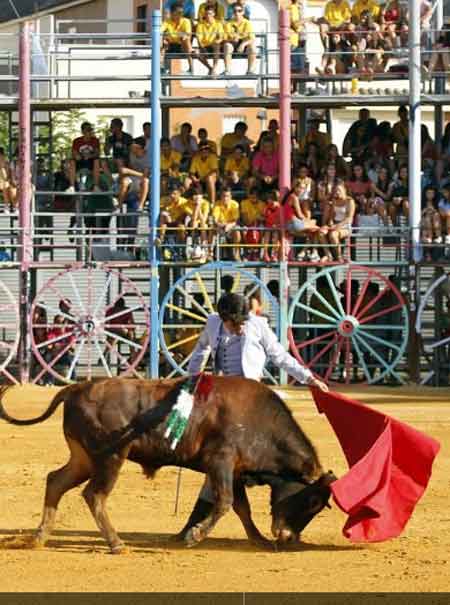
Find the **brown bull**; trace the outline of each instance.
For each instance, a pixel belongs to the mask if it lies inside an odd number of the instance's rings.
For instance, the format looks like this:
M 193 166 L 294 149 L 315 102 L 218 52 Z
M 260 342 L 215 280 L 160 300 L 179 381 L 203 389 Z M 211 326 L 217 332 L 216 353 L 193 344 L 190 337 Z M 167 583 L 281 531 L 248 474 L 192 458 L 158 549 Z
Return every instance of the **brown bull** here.
M 185 539 L 188 545 L 200 542 L 232 506 L 239 516 L 250 539 L 263 544 L 268 543 L 252 522 L 245 484 L 267 484 L 271 485 L 272 528 L 275 535 L 282 541 L 298 538 L 300 532 L 326 504 L 330 495 L 329 484 L 333 477 L 323 473 L 315 450 L 294 419 L 284 402 L 269 388 L 255 381 L 238 377 L 214 377 L 211 381 L 211 389 L 205 398 L 197 398 L 187 429 L 174 452 L 164 436 L 166 418 L 175 402 L 185 379 L 169 380 L 135 380 L 114 378 L 72 385 L 61 390 L 40 417 L 29 420 L 19 420 L 11 417 L 4 409 L 0 397 L 0 417 L 14 425 L 29 425 L 46 421 L 64 400 L 63 430 L 70 452 L 70 459 L 66 465 L 48 474 L 42 522 L 36 533 L 36 544 L 44 545 L 53 530 L 57 506 L 65 492 L 87 481 L 83 494 L 100 531 L 114 553 L 122 552 L 124 545 L 112 525 L 106 510 L 106 500 L 113 489 L 124 461 L 128 459 L 141 465 L 147 476 L 152 477 L 161 466 L 180 466 L 207 474 L 216 500 L 206 517 L 188 531 Z

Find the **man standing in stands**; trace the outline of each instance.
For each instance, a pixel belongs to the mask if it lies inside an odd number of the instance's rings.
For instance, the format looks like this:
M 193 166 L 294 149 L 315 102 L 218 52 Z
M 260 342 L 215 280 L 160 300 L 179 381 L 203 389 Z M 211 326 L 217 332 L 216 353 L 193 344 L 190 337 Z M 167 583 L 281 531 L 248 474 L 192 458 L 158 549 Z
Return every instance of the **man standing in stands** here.
M 100 149 L 100 144 L 99 140 L 93 133 L 93 128 L 89 122 L 84 122 L 81 126 L 82 136 L 75 139 L 72 145 L 72 160 L 69 167 L 69 178 L 70 186 L 66 191 L 69 193 L 75 193 L 75 186 L 77 175 L 80 171 L 86 170 L 92 174 L 95 189 L 99 191 L 100 161 L 99 163 Z

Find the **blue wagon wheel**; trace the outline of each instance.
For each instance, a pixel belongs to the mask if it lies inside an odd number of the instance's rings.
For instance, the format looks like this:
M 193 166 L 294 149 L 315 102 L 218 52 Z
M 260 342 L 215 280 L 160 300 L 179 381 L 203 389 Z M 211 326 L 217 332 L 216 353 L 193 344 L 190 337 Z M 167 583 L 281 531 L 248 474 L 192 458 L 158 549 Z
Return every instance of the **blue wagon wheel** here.
M 450 326 L 444 322 L 439 325 L 438 322 L 439 316 L 438 311 L 439 299 L 443 304 L 445 300 L 447 309 L 442 309 L 442 314 L 446 313 L 448 323 L 448 311 L 450 303 L 450 273 L 443 273 L 429 285 L 426 291 L 420 300 L 416 318 L 415 329 L 417 334 L 423 341 L 425 354 L 431 354 L 431 364 L 433 364 L 433 356 L 438 355 L 444 358 L 444 362 L 449 368 L 448 359 L 450 348 Z M 431 368 L 421 380 L 421 384 L 427 384 L 435 374 L 435 369 Z M 433 326 L 434 336 L 430 339 L 425 340 L 424 335 L 430 321 Z
M 160 349 L 169 367 L 164 373 L 170 377 L 175 375 L 186 374 L 186 369 L 199 336 L 205 325 L 209 314 L 216 312 L 217 302 L 221 294 L 221 281 L 224 276 L 233 276 L 232 292 L 242 293 L 245 286 L 251 285 L 248 295 L 259 290 L 264 310 L 264 314 L 268 316 L 272 328 L 278 334 L 279 324 L 279 305 L 262 280 L 255 273 L 241 268 L 234 263 L 220 262 L 213 262 L 190 271 L 175 281 L 164 297 L 161 305 L 159 318 L 160 328 Z M 274 380 L 268 372 L 267 378 Z
M 374 384 L 388 377 L 404 382 L 396 369 L 403 356 L 408 342 L 408 311 L 404 299 L 396 286 L 380 273 L 370 268 L 353 265 L 343 265 L 322 269 L 302 286 L 291 303 L 288 320 L 289 324 L 288 337 L 293 355 L 317 375 L 327 382 L 335 381 L 346 382 L 357 381 Z

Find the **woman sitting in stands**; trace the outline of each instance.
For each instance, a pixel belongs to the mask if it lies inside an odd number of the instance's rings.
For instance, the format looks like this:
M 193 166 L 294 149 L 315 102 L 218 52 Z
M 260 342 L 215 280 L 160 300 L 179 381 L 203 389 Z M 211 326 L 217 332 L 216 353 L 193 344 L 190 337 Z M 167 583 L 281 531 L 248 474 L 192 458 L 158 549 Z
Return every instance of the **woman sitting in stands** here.
M 322 217 L 327 204 L 333 200 L 338 186 L 344 185 L 344 181 L 337 177 L 336 165 L 332 163 L 327 165 L 324 177 L 319 181 L 317 189 L 317 197 L 320 209 L 320 213 Z
M 368 200 L 371 193 L 372 182 L 367 175 L 365 168 L 361 163 L 356 162 L 352 165 L 350 178 L 346 183 L 347 192 L 352 196 L 356 204 L 356 212 L 360 214 L 368 214 L 367 209 Z
M 304 204 L 301 199 L 304 193 L 305 184 L 302 178 L 299 178 L 294 181 L 293 188 L 283 197 L 282 204 L 283 219 L 285 228 L 290 235 L 297 236 L 309 236 L 313 233 L 318 230 L 316 220 L 311 218 L 311 211 L 309 205 Z M 314 248 L 310 256 L 309 260 L 316 261 L 320 259 L 316 248 Z M 306 252 L 304 247 L 297 256 L 297 260 L 305 260 Z
M 343 262 L 343 257 L 341 247 L 341 241 L 350 236 L 355 213 L 355 204 L 354 199 L 348 196 L 344 185 L 340 184 L 336 188 L 333 199 L 326 205 L 322 221 L 323 225 L 318 232 L 318 239 L 323 248 L 324 254 L 321 259 L 322 263 L 333 262 L 334 259 L 332 249 L 335 253 L 337 262 Z
M 326 148 L 325 157 L 325 166 L 328 166 L 330 164 L 334 164 L 336 168 L 336 173 L 338 178 L 345 180 L 347 180 L 348 175 L 349 171 L 349 167 L 347 163 L 343 157 L 339 153 L 337 145 L 331 144 Z
M 421 221 L 422 241 L 424 245 L 424 257 L 426 261 L 432 261 L 432 251 L 428 246 L 433 243 L 436 244 L 442 244 L 442 224 L 438 206 L 439 200 L 438 191 L 432 187 L 427 187 L 424 191 L 422 199 L 422 212 Z
M 388 226 L 387 205 L 391 198 L 393 189 L 393 185 L 388 168 L 382 165 L 378 167 L 375 182 L 371 181 L 371 194 L 367 206 L 367 214 L 371 215 L 376 214 L 382 219 L 385 226 Z

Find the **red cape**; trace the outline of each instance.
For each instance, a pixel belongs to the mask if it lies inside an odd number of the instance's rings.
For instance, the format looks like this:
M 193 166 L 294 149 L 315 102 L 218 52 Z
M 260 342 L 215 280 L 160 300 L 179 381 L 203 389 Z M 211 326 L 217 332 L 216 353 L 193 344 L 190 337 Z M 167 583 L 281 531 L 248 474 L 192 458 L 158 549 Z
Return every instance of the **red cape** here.
M 376 542 L 399 536 L 426 488 L 431 475 L 432 464 L 440 448 L 438 441 L 405 424 L 356 401 L 337 393 L 325 393 L 316 388 L 311 390 L 319 412 L 326 415 L 341 445 L 350 468 L 346 475 L 330 485 L 336 504 L 349 516 L 342 533 L 353 542 Z

